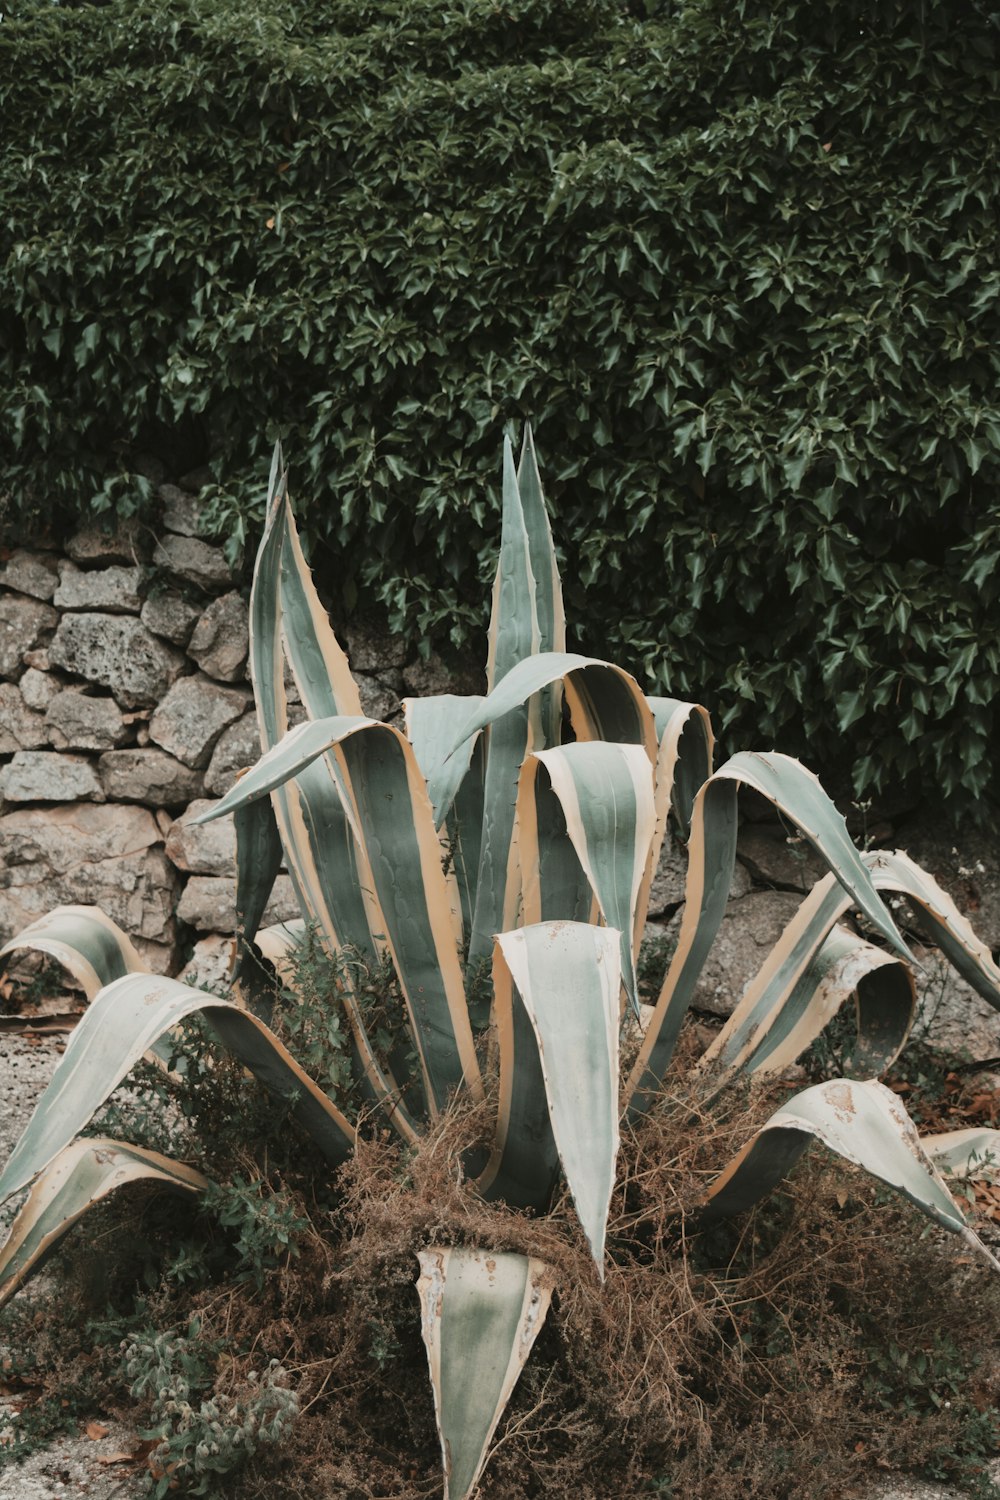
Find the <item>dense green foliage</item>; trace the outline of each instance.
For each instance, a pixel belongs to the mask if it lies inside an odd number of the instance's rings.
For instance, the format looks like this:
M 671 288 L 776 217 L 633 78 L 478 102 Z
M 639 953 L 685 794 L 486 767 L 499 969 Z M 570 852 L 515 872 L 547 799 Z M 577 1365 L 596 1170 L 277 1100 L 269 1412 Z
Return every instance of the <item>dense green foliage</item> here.
M 53 520 L 63 509 L 139 503 L 136 453 L 159 453 L 174 474 L 211 458 L 230 479 L 216 490 L 219 523 L 236 535 L 261 515 L 257 478 L 278 428 L 297 459 L 292 489 L 335 598 L 384 603 L 392 621 L 461 643 L 475 623 L 497 531 L 496 428 L 515 415 L 533 418 L 549 480 L 571 618 L 586 592 L 591 648 L 634 667 L 651 688 L 722 702 L 732 744 L 773 739 L 871 787 L 912 776 L 947 794 L 997 792 L 989 751 L 1000 672 L 997 622 L 1000 271 L 997 267 L 1000 12 L 987 0 L 889 0 L 884 4 L 695 0 L 631 9 L 620 0 L 340 0 L 312 9 L 287 0 L 122 0 L 69 6 L 22 0 L 1 23 L 0 427 L 12 443 L 3 484 L 16 519 Z

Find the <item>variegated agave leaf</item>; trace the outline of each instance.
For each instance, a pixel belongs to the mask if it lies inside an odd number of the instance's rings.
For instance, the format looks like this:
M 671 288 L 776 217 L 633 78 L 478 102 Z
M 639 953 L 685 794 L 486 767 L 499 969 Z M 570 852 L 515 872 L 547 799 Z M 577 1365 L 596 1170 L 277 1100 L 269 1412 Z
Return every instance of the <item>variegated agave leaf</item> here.
M 133 944 L 117 925 L 95 906 L 70 905 L 59 907 L 37 920 L 0 948 L 0 966 L 17 953 L 32 951 L 43 953 L 57 960 L 83 988 L 90 1001 L 103 986 L 128 974 L 149 972 Z
M 292 780 L 320 757 L 333 750 L 338 771 L 337 782 L 368 864 L 385 925 L 385 941 L 390 949 L 409 1015 L 413 1039 L 418 1050 L 429 1107 L 435 1115 L 455 1089 L 464 1086 L 476 1097 L 482 1089 L 469 1020 L 447 885 L 426 785 L 409 742 L 393 727 L 354 717 L 336 717 L 297 726 L 267 754 L 199 822 L 222 816 Z
M 577 869 L 583 874 L 606 924 L 621 933 L 621 968 L 626 994 L 638 1014 L 638 995 L 635 965 L 637 935 L 641 927 L 639 897 L 647 869 L 656 821 L 652 767 L 642 746 L 585 742 L 536 753 L 524 764 L 518 794 L 518 854 L 521 887 L 532 887 L 524 902 L 526 921 L 578 916 L 581 905 Z M 543 839 L 539 834 L 539 803 L 546 794 L 539 782 L 539 766 L 561 808 L 562 818 L 575 859 L 562 847 L 555 820 L 549 815 Z M 564 890 L 569 909 L 557 909 Z
M 161 1036 L 192 1014 L 205 1014 L 226 1047 L 272 1091 L 291 1102 L 292 1112 L 332 1163 L 339 1164 L 352 1153 L 356 1132 L 336 1106 L 317 1087 L 263 1023 L 230 1002 L 164 978 L 145 974 L 124 976 L 99 991 L 80 1020 L 0 1178 L 0 1201 L 29 1184 L 80 1132 L 146 1050 Z
M 901 1193 L 942 1227 L 959 1234 L 1000 1271 L 1000 1263 L 975 1235 L 922 1144 L 917 1131 L 897 1095 L 876 1081 L 859 1082 L 840 1079 L 817 1085 L 793 1096 L 755 1135 L 708 1190 L 701 1206 L 702 1218 L 709 1219 L 740 1212 L 766 1196 L 782 1180 L 814 1139 Z
M 547 1314 L 554 1280 L 545 1263 L 515 1254 L 446 1247 L 419 1252 L 421 1273 L 417 1286 L 421 1303 L 423 1336 L 428 1359 L 443 1460 L 445 1500 L 469 1500 L 485 1464 L 489 1443 Z
M 749 785 L 773 802 L 805 835 L 830 868 L 851 904 L 860 908 L 885 940 L 906 959 L 909 952 L 846 830 L 845 822 L 812 774 L 792 758 L 775 753 L 767 755 L 740 753 L 720 768 L 700 790 L 694 804 L 683 917 L 675 952 L 625 1092 L 630 1118 L 637 1118 L 648 1108 L 660 1086 L 699 977 L 724 916 L 736 855 L 738 786 Z
M 915 1012 L 916 992 L 911 969 L 894 956 L 874 946 L 843 926 L 835 926 L 806 964 L 794 963 L 795 944 L 787 941 L 788 928 L 726 1023 L 700 1060 L 699 1070 L 723 1074 L 740 1071 L 776 1075 L 795 1062 L 851 998 L 856 1002 L 857 1038 L 850 1065 L 852 1077 L 878 1077 L 891 1065 L 905 1044 Z
M 209 1181 L 198 1172 L 159 1153 L 105 1137 L 75 1140 L 61 1150 L 36 1180 L 26 1200 L 15 1217 L 9 1235 L 0 1250 L 0 1306 L 4 1305 L 40 1267 L 57 1243 L 89 1209 L 121 1187 L 142 1181 L 191 1195 L 205 1191 Z
M 476 1186 L 483 1196 L 537 1209 L 547 1208 L 559 1163 L 602 1279 L 605 1229 L 618 1149 L 618 1000 L 620 985 L 619 934 L 612 929 L 571 922 L 546 922 L 498 935 L 494 956 L 495 1012 L 500 1054 L 500 1101 L 494 1152 Z

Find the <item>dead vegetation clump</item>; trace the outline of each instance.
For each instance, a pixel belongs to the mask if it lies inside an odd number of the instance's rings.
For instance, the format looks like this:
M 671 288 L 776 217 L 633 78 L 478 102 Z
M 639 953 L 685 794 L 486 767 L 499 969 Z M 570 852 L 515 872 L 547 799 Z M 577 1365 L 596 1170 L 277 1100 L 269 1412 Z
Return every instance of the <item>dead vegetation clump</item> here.
M 500 1428 L 481 1486 L 483 1500 L 616 1500 L 625 1493 L 745 1500 L 843 1500 L 872 1468 L 903 1468 L 974 1485 L 996 1440 L 1000 1373 L 989 1353 L 1000 1318 L 1000 1295 L 988 1274 L 912 1211 L 818 1149 L 808 1154 L 784 1191 L 736 1221 L 699 1229 L 695 1208 L 705 1186 L 780 1103 L 781 1085 L 733 1087 L 710 1105 L 687 1084 L 676 1085 L 635 1131 L 624 1128 L 602 1286 L 568 1197 L 540 1218 L 479 1199 L 466 1175 L 489 1136 L 496 1102 L 456 1105 L 411 1148 L 372 1121 L 334 1185 L 287 1124 L 255 1151 L 255 1108 L 234 1071 L 232 1091 L 242 1090 L 242 1112 L 230 1110 L 231 1144 L 218 1197 L 181 1226 L 174 1207 L 107 1205 L 96 1255 L 72 1243 L 62 1262 L 72 1299 L 59 1292 L 58 1315 L 28 1297 L 17 1317 L 33 1317 L 38 1396 L 85 1389 L 136 1420 L 121 1349 L 148 1346 L 152 1330 L 177 1330 L 198 1397 L 244 1415 L 259 1396 L 260 1372 L 276 1360 L 299 1408 L 279 1444 L 260 1443 L 206 1492 L 258 1500 L 389 1500 L 440 1495 L 440 1459 L 415 1290 L 418 1250 L 438 1242 L 535 1255 L 553 1267 L 559 1290 Z M 196 1492 L 182 1462 L 172 1475 L 178 1495 Z M 222 1079 L 217 1069 L 211 1083 L 217 1111 Z

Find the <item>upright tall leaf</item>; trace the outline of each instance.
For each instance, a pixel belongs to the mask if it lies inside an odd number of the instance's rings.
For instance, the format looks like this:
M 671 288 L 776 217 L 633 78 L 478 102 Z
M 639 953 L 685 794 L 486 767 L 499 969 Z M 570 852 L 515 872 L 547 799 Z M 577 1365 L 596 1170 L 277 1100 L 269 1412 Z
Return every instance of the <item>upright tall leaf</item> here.
M 494 962 L 495 1010 L 500 1052 L 501 1096 L 494 1153 L 477 1186 L 489 1197 L 502 1197 L 520 1206 L 542 1207 L 550 1185 L 551 1154 L 542 1111 L 547 1113 L 552 1136 L 577 1212 L 602 1278 L 605 1225 L 613 1185 L 618 1147 L 618 1000 L 620 985 L 620 933 L 573 922 L 548 922 L 498 935 Z
M 432 1112 L 442 1109 L 453 1089 L 465 1085 L 477 1096 L 481 1088 L 439 844 L 426 785 L 408 741 L 394 728 L 362 719 L 337 717 L 297 726 L 198 821 L 210 821 L 302 775 L 304 769 L 333 750 L 338 768 L 337 784 L 359 838 L 385 922 L 386 938 L 405 999 Z

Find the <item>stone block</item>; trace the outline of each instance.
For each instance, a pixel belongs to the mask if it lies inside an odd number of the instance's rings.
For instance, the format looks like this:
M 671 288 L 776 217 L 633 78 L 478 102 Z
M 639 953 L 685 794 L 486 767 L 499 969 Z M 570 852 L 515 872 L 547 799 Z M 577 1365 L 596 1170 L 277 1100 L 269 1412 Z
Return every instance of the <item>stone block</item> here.
M 59 904 L 97 904 L 134 939 L 169 947 L 175 940 L 174 912 L 181 882 L 162 851 L 160 834 L 152 814 L 140 807 L 105 804 L 80 803 L 55 807 L 17 808 L 0 816 L 0 940 L 5 940 Z
M 212 591 L 230 587 L 232 583 L 232 574 L 221 548 L 214 547 L 194 537 L 167 534 L 157 542 L 153 556 L 154 564 L 178 577 L 199 587 Z
M 50 601 L 58 584 L 57 564 L 49 554 L 17 548 L 0 571 L 0 586 L 46 601 Z
M 60 609 L 103 611 L 111 613 L 138 613 L 141 608 L 145 574 L 143 569 L 138 567 L 114 566 L 83 571 L 68 560 L 60 564 L 60 583 L 52 602 Z
M 235 930 L 236 879 L 194 875 L 187 882 L 177 909 L 178 918 L 201 931 L 232 934 Z M 279 875 L 262 921 L 262 926 L 293 920 L 300 915 L 290 878 L 286 875 Z
M 29 666 L 18 682 L 22 698 L 28 707 L 41 712 L 45 711 L 54 697 L 63 690 L 63 684 L 59 679 L 48 673 Z
M 208 606 L 198 621 L 187 647 L 188 653 L 209 677 L 228 682 L 235 682 L 244 678 L 249 644 L 247 606 L 239 593 L 232 591 L 220 597 Z
M 432 657 L 426 660 L 419 658 L 403 669 L 404 695 L 414 697 L 425 697 L 445 694 L 468 695 L 486 694 L 485 667 L 481 666 L 450 667 L 437 658 Z
M 191 956 L 181 973 L 182 982 L 194 988 L 200 988 L 228 998 L 229 994 L 229 976 L 232 960 L 233 938 L 213 934 L 199 940 L 195 945 Z
M 747 824 L 740 828 L 738 843 L 738 859 L 757 883 L 779 889 L 807 892 L 827 871 L 828 867 L 802 836 L 777 824 Z
M 152 536 L 148 528 L 133 517 L 121 520 L 112 527 L 105 528 L 96 523 L 81 528 L 67 542 L 65 551 L 74 562 L 94 565 L 119 563 L 134 564 L 148 560 L 152 549 Z
M 255 711 L 250 711 L 223 732 L 214 749 L 204 779 L 206 792 L 213 796 L 222 796 L 231 788 L 239 771 L 255 764 L 261 755 L 261 747 Z
M 202 794 L 203 784 L 199 773 L 161 750 L 144 748 L 107 751 L 101 755 L 98 764 L 99 775 L 107 797 L 113 801 L 138 802 L 153 808 L 184 806 Z
M 43 715 L 33 710 L 26 704 L 20 687 L 12 682 L 0 682 L 0 755 L 12 754 L 20 750 L 38 749 L 49 744 L 50 740 Z
M 50 703 L 45 716 L 52 744 L 58 749 L 105 751 L 119 747 L 130 739 L 132 731 L 113 698 L 108 696 L 91 697 L 78 688 L 68 688 L 57 694 Z
M 22 671 L 25 655 L 42 645 L 59 623 L 58 613 L 51 605 L 28 597 L 23 594 L 5 594 L 0 597 L 0 678 L 18 678 Z
M 167 856 L 177 868 L 187 873 L 230 877 L 235 873 L 236 847 L 235 825 L 232 818 L 225 818 L 203 825 L 195 825 L 193 820 L 216 805 L 215 799 L 196 799 L 172 824 L 165 843 Z
M 161 590 L 146 600 L 139 615 L 143 623 L 153 634 L 164 638 L 178 646 L 185 647 L 201 614 L 201 607 L 191 603 L 181 594 L 172 590 Z
M 105 801 L 105 794 L 95 769 L 86 757 L 41 750 L 21 750 L 0 772 L 0 795 L 6 803 L 46 802 Z
M 172 484 L 163 484 L 158 489 L 158 497 L 162 506 L 161 518 L 163 527 L 166 531 L 188 537 L 197 537 L 201 535 L 202 523 L 202 506 L 197 497 Z
M 918 1001 L 917 1013 L 910 1040 L 923 1041 L 936 1052 L 976 1063 L 1000 1059 L 1000 1014 L 963 981 L 940 951 L 911 944 L 911 950 L 921 967 L 915 973 Z
M 363 712 L 366 716 L 381 722 L 388 722 L 398 717 L 401 712 L 402 681 L 399 674 L 377 677 L 358 674 L 356 678 Z
M 182 653 L 157 638 L 135 617 L 94 613 L 64 615 L 47 651 L 51 664 L 108 688 L 122 708 L 135 708 L 158 703 L 186 666 Z
M 204 767 L 208 765 L 212 750 L 223 731 L 242 716 L 251 697 L 246 690 L 222 687 L 201 674 L 183 678 L 174 685 L 162 700 L 149 725 L 150 740 L 191 767 Z
M 405 636 L 391 634 L 386 630 L 361 621 L 353 621 L 344 628 L 343 637 L 352 672 L 380 673 L 400 668 L 405 664 L 412 648 L 410 640 Z

